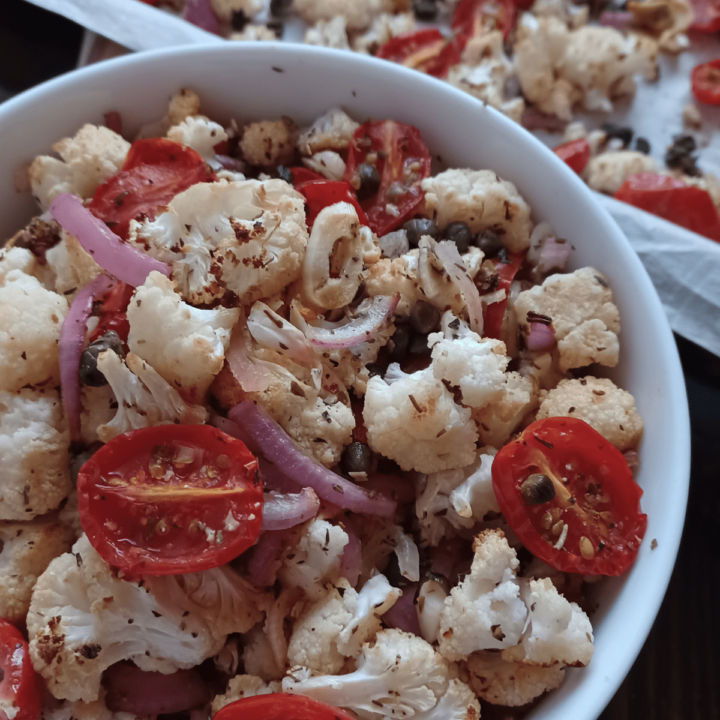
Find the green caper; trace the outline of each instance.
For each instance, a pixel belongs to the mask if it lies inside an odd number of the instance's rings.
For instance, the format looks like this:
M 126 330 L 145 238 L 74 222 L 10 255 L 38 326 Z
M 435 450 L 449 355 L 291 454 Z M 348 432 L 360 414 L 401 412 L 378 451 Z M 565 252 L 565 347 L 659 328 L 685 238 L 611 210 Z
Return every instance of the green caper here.
M 389 346 L 391 346 L 389 356 L 391 362 L 401 362 L 406 354 L 412 335 L 412 329 L 407 325 L 398 325 L 390 340 Z
M 520 491 L 524 501 L 527 506 L 538 505 L 546 503 L 552 500 L 555 496 L 555 489 L 552 480 L 546 475 L 539 473 L 533 473 L 521 484 Z
M 356 192 L 357 199 L 361 202 L 368 199 L 377 193 L 380 185 L 380 177 L 376 168 L 370 164 L 363 163 L 358 166 L 356 170 L 356 176 L 359 183 Z
M 485 229 L 477 236 L 476 243 L 477 245 L 487 257 L 493 257 L 499 253 L 503 246 L 499 236 L 493 230 Z
M 433 305 L 423 300 L 419 300 L 413 307 L 410 313 L 410 323 L 415 330 L 419 333 L 426 334 L 432 332 L 437 328 L 441 318 L 441 311 Z
M 344 471 L 348 473 L 355 472 L 367 472 L 371 469 L 372 463 L 372 452 L 368 445 L 358 442 L 353 442 L 344 448 L 341 457 L 341 465 Z
M 439 236 L 439 229 L 437 225 L 434 221 L 427 218 L 415 218 L 406 222 L 403 227 L 406 230 L 408 241 L 411 247 L 417 247 L 422 236 L 427 235 L 436 240 Z
M 442 231 L 442 239 L 451 241 L 455 243 L 459 253 L 463 254 L 467 252 L 473 237 L 472 233 L 466 223 L 461 221 L 455 221 L 448 224 Z

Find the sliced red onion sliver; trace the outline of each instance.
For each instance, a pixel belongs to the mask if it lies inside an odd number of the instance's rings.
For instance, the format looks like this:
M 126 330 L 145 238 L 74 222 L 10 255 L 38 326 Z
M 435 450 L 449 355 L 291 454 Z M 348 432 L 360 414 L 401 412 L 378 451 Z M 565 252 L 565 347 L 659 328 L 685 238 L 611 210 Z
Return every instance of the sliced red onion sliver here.
M 361 488 L 313 461 L 299 451 L 292 440 L 277 422 L 273 420 L 262 407 L 246 400 L 232 408 L 228 413 L 229 419 L 238 425 L 243 435 L 240 439 L 254 452 L 253 447 L 258 448 L 268 461 L 281 468 L 286 475 L 302 487 L 311 487 L 319 497 L 343 508 L 358 513 L 389 517 L 394 514 L 396 503 L 385 496 L 371 497 Z
M 151 271 L 157 271 L 169 277 L 172 270 L 168 265 L 140 252 L 128 243 L 124 242 L 116 235 L 99 219 L 83 206 L 82 202 L 78 197 L 68 193 L 62 193 L 56 197 L 50 205 L 49 212 L 52 218 L 57 221 L 66 232 L 76 237 L 80 244 L 105 271 L 122 281 L 134 287 L 142 286 Z
M 320 501 L 312 488 L 303 488 L 300 492 L 291 494 L 270 492 L 265 494 L 262 515 L 262 529 L 267 531 L 284 530 L 294 527 L 316 516 L 320 506 Z
M 620 31 L 625 30 L 633 23 L 633 14 L 629 11 L 605 11 L 600 14 L 599 23 L 601 26 L 610 27 Z
M 400 299 L 400 293 L 390 296 L 377 296 L 373 298 L 372 303 L 366 312 L 346 324 L 336 328 L 325 328 L 308 325 L 306 334 L 311 345 L 327 348 L 347 348 L 368 341 L 382 329 L 391 317 Z
M 225 357 L 232 374 L 245 392 L 261 392 L 268 388 L 270 378 L 267 369 L 253 359 L 250 347 L 250 337 L 244 317 L 241 316 L 232 333 L 231 339 Z
M 414 598 L 417 588 L 417 583 L 411 583 L 402 589 L 402 595 L 390 609 L 382 615 L 383 622 L 390 628 L 395 628 L 422 637 L 416 607 L 414 603 Z
M 121 662 L 106 669 L 103 679 L 106 689 L 105 704 L 111 712 L 125 712 L 140 716 L 146 716 L 182 712 L 202 706 L 213 697 L 210 687 L 195 669 L 180 670 L 170 674 L 152 671 L 144 671 L 129 663 Z
M 287 477 L 285 473 L 260 455 L 258 461 L 261 475 L 263 482 L 263 487 L 267 490 L 283 493 L 296 493 L 301 490 L 301 486 L 296 482 Z
M 445 270 L 457 286 L 467 307 L 468 312 L 470 329 L 478 335 L 482 335 L 483 327 L 483 319 L 482 304 L 479 292 L 475 284 L 469 275 L 455 243 L 445 240 L 435 244 L 434 249 Z
M 290 533 L 286 529 L 277 531 L 268 531 L 261 534 L 257 543 L 252 550 L 252 554 L 247 566 L 247 580 L 257 587 L 265 587 L 274 583 L 275 564 L 283 551 L 286 539 Z
M 183 18 L 187 21 L 213 34 L 220 35 L 220 28 L 218 20 L 214 13 L 210 4 L 210 0 L 186 0 Z
M 555 345 L 556 341 L 555 335 L 552 327 L 544 323 L 536 322 L 529 322 L 529 331 L 525 342 L 528 350 L 533 351 L 544 351 L 552 349 Z
M 563 132 L 568 123 L 553 115 L 546 114 L 539 111 L 533 107 L 527 107 L 522 115 L 521 122 L 523 127 L 529 130 L 540 130 L 552 133 Z
M 542 272 L 548 272 L 554 270 L 564 270 L 572 248 L 571 244 L 564 240 L 560 240 L 551 235 L 545 239 L 542 245 L 538 262 L 538 269 Z
M 217 154 L 214 159 L 221 168 L 233 172 L 244 173 L 245 167 L 241 160 L 225 155 Z
M 111 288 L 115 281 L 107 275 L 102 274 L 98 276 L 81 290 L 72 303 L 60 329 L 59 346 L 59 363 L 62 401 L 69 428 L 72 442 L 80 441 L 81 423 L 80 419 L 81 407 L 79 369 L 80 359 L 82 354 L 87 320 L 91 313 L 94 299 Z

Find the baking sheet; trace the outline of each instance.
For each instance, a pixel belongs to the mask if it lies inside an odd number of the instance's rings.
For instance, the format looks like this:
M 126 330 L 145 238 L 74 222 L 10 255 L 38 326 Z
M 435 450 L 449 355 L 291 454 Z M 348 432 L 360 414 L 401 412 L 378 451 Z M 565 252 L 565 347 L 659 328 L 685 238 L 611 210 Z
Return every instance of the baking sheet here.
M 598 195 L 598 200 L 618 222 L 648 270 L 663 303 L 671 325 L 676 332 L 715 354 L 720 354 L 720 245 L 665 221 L 607 197 Z M 126 48 L 139 51 L 185 44 L 220 43 L 227 41 L 191 25 L 175 15 L 134 0 L 27 0 L 34 4 L 60 14 L 113 41 L 109 43 L 103 38 L 87 42 L 82 58 L 83 64 L 119 54 Z M 637 135 L 650 141 L 652 155 L 661 167 L 666 146 L 671 143 L 673 135 L 683 132 L 682 108 L 693 100 L 689 91 L 689 75 L 693 65 L 720 57 L 720 44 L 715 34 L 696 33 L 691 36 L 691 49 L 677 56 L 659 55 L 661 82 L 649 83 L 639 79 L 635 97 L 619 101 L 610 115 L 575 113 L 591 128 L 608 121 L 631 126 Z M 702 130 L 694 132 L 700 151 L 700 168 L 720 176 L 720 133 L 712 131 L 720 125 L 720 107 L 698 106 L 703 122 Z M 305 26 L 297 18 L 285 23 L 284 41 L 302 41 Z M 535 134 L 550 147 L 560 142 L 558 135 Z

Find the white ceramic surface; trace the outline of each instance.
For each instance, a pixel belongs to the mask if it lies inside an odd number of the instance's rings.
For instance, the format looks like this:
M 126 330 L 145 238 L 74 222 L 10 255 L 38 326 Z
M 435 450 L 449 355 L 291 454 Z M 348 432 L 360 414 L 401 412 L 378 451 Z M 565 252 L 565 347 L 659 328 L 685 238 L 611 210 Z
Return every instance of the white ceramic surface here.
M 540 142 L 495 111 L 450 86 L 410 70 L 362 56 L 304 46 L 259 43 L 174 49 L 108 61 L 54 80 L 0 106 L 0 238 L 6 239 L 36 212 L 32 199 L 13 190 L 13 168 L 48 150 L 55 140 L 71 134 L 84 122 L 102 123 L 103 112 L 120 110 L 127 132 L 163 115 L 168 98 L 183 85 L 199 91 L 205 113 L 222 121 L 235 117 L 239 122 L 287 115 L 305 124 L 333 105 L 341 105 L 357 119 L 389 117 L 418 126 L 434 158 L 449 166 L 490 168 L 514 183 L 533 208 L 535 220 L 548 220 L 559 234 L 573 242 L 572 266 L 592 265 L 609 276 L 622 319 L 620 367 L 609 375 L 634 395 L 645 424 L 638 481 L 644 490 L 642 508 L 648 515 L 648 531 L 634 567 L 622 578 L 606 580 L 598 591 L 599 610 L 594 616 L 595 654 L 588 668 L 569 671 L 563 687 L 546 698 L 528 717 L 558 720 L 594 720 L 610 700 L 638 654 L 657 613 L 673 567 L 683 525 L 689 477 L 689 421 L 683 377 L 673 338 L 659 301 L 644 268 L 609 215 L 599 207 L 584 184 Z

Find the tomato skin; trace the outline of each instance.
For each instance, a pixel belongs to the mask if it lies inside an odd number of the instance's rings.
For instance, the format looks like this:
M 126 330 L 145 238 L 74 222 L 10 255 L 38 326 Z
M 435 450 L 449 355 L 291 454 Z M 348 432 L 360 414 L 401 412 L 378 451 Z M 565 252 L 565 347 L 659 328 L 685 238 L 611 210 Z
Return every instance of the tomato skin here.
M 42 704 L 42 689 L 39 677 L 34 671 L 30 657 L 28 645 L 18 630 L 12 624 L 0 619 L 0 670 L 2 674 L 0 681 L 0 700 L 14 703 L 17 710 L 13 720 L 36 720 L 40 715 Z M 1 720 L 7 720 L 7 714 L 0 709 L 0 716 Z
M 324 182 L 328 179 L 316 171 L 300 166 L 298 167 L 287 168 L 291 174 L 294 188 L 298 189 L 303 185 L 309 182 L 320 181 Z
M 126 313 L 129 302 L 135 288 L 117 280 L 114 286 L 110 289 L 101 302 L 100 313 L 100 319 L 95 329 L 89 336 L 89 343 L 101 337 L 108 331 L 115 331 L 123 342 L 127 342 L 129 331 L 129 324 Z
M 223 707 L 213 716 L 213 720 L 352 720 L 351 716 L 341 709 L 320 702 L 304 696 L 285 693 L 272 693 L 270 694 L 242 698 Z
M 354 192 L 348 182 L 342 181 L 331 181 L 323 179 L 322 181 L 305 181 L 295 187 L 306 198 L 306 222 L 309 230 L 311 229 L 317 216 L 322 209 L 338 202 L 346 202 L 351 204 L 357 212 L 359 220 L 362 225 L 367 225 L 368 221 L 362 208 L 358 202 Z
M 717 242 L 720 242 L 720 217 L 707 191 L 685 184 L 682 180 L 669 176 L 649 172 L 635 174 L 626 180 L 614 195 L 615 198 L 658 216 Z
M 430 155 L 416 127 L 389 120 L 365 123 L 356 130 L 348 147 L 348 155 L 344 180 L 351 184 L 358 165 L 365 163 L 369 153 L 377 157 L 375 164 L 381 179 L 378 193 L 361 203 L 367 217 L 367 223 L 376 235 L 382 236 L 400 226 L 415 213 L 424 200 L 424 194 L 420 186 L 423 179 L 430 175 Z M 388 198 L 388 193 L 395 182 L 401 184 L 406 191 L 396 197 Z M 389 204 L 397 209 L 397 214 L 386 212 Z
M 451 23 L 451 28 L 456 34 L 456 38 L 461 51 L 472 37 L 479 36 L 490 30 L 500 30 L 504 38 L 507 38 L 515 23 L 517 9 L 516 4 L 513 0 L 460 0 L 454 11 Z
M 146 138 L 133 142 L 120 171 L 98 187 L 88 207 L 92 213 L 105 222 L 120 238 L 127 239 L 130 220 L 144 216 L 152 220 L 158 208 L 166 204 L 177 194 L 199 182 L 215 181 L 215 176 L 201 156 L 191 149 L 178 143 L 162 138 Z
M 496 290 L 508 290 L 524 259 L 524 253 L 514 253 L 506 252 L 505 257 L 510 262 L 502 262 L 502 257 L 492 258 L 499 280 Z M 507 298 L 487 306 L 485 310 L 483 336 L 496 339 L 500 339 L 505 312 L 507 305 Z
M 108 564 L 123 571 L 128 576 L 182 574 L 221 566 L 239 555 L 251 546 L 259 534 L 262 516 L 263 490 L 256 459 L 242 442 L 209 425 L 160 425 L 123 434 L 106 444 L 82 466 L 78 475 L 78 508 L 82 527 L 94 548 Z M 185 464 L 174 461 L 180 448 L 192 450 L 192 459 Z
M 460 62 L 460 49 L 458 43 L 453 39 L 446 38 L 435 28 L 428 28 L 420 30 L 401 34 L 393 37 L 381 46 L 375 56 L 411 68 L 439 78 L 445 78 L 451 66 Z
M 709 62 L 697 65 L 691 70 L 691 87 L 692 93 L 697 100 L 704 104 L 716 105 L 720 104 L 720 60 L 714 60 Z
M 690 27 L 691 30 L 703 32 L 717 32 L 720 28 L 720 2 L 717 0 L 691 0 L 691 4 L 694 14 L 694 19 Z
M 590 158 L 590 147 L 588 142 L 584 137 L 579 139 L 565 143 L 553 148 L 553 152 L 571 168 L 575 173 L 580 174 L 584 169 Z
M 634 481 L 623 455 L 583 420 L 566 417 L 552 417 L 534 422 L 525 429 L 518 438 L 501 449 L 493 461 L 492 472 L 493 488 L 501 511 L 512 529 L 526 548 L 543 562 L 563 572 L 614 576 L 622 574 L 633 562 L 646 529 L 647 515 L 640 513 L 639 501 L 643 491 Z M 553 480 L 555 497 L 547 503 L 526 506 L 520 487 L 528 477 L 540 472 Z M 552 526 L 566 525 L 567 533 L 561 548 L 553 548 L 561 532 L 553 533 Z M 592 556 L 580 552 L 583 539 L 591 549 Z

